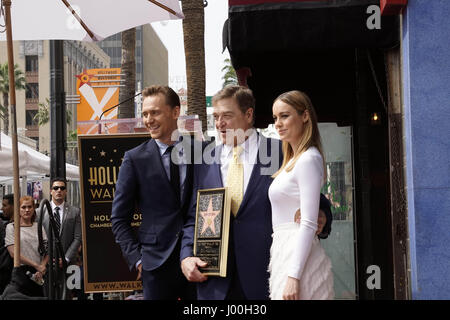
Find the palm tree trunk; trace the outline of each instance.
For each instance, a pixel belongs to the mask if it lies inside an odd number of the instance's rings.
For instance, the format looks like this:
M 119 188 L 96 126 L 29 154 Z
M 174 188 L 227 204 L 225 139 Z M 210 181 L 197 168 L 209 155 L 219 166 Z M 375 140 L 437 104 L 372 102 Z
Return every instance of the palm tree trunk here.
M 125 75 L 124 78 L 124 83 L 125 87 L 120 87 L 119 98 L 119 102 L 129 99 L 135 95 L 136 77 L 135 52 L 136 36 L 136 30 L 137 29 L 133 28 L 126 31 L 122 32 L 122 60 L 121 73 Z M 118 119 L 127 118 L 135 118 L 134 98 L 118 106 Z
M 3 103 L 5 108 L 4 121 L 3 120 L 4 124 L 3 132 L 7 135 L 9 134 L 9 100 L 8 93 L 4 93 L 3 96 Z
M 186 62 L 187 90 L 187 106 L 188 114 L 197 114 L 202 123 L 202 129 L 205 133 L 207 129 L 206 108 L 205 85 L 205 61 L 204 38 L 204 11 L 203 0 L 182 0 L 182 9 L 185 16 L 183 23 L 184 42 Z

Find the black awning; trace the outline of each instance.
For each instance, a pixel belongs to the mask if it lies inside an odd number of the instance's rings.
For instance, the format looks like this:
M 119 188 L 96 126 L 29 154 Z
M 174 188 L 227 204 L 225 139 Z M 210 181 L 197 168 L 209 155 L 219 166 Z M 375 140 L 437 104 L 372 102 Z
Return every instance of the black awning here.
M 256 127 L 263 127 L 272 122 L 272 100 L 281 93 L 290 90 L 296 89 L 304 91 L 309 94 L 318 110 L 320 121 L 330 121 L 346 124 L 351 117 L 351 108 L 343 108 L 344 105 L 355 104 L 355 49 L 373 51 L 394 47 L 399 44 L 399 16 L 381 16 L 381 30 L 371 30 L 367 28 L 368 6 L 375 4 L 380 5 L 378 0 L 328 0 L 292 1 L 274 0 L 274 4 L 263 0 L 231 0 L 229 11 L 229 18 L 224 27 L 224 46 L 228 47 L 233 65 L 239 75 L 248 74 L 247 84 L 254 92 L 257 102 L 256 111 Z
M 398 16 L 381 16 L 381 29 L 370 30 L 367 26 L 367 19 L 372 15 L 367 12 L 367 8 L 372 5 L 379 5 L 379 0 L 318 0 L 281 2 L 277 0 L 270 2 L 259 0 L 236 0 L 229 3 L 251 3 L 233 5 L 229 6 L 229 18 L 224 30 L 224 43 L 227 47 L 232 57 L 233 64 L 236 69 L 246 65 L 246 55 L 250 58 L 252 54 L 268 52 L 304 51 L 314 49 L 376 48 L 387 48 L 396 46 L 399 42 L 399 21 Z

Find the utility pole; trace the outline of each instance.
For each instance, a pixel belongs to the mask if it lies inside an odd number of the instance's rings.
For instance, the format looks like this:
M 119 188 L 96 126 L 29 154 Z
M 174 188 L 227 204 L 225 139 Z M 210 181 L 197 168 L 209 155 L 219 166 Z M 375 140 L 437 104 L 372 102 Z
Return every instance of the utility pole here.
M 66 148 L 66 113 L 64 85 L 64 45 L 63 40 L 50 40 L 50 128 L 50 148 L 51 152 L 50 175 L 51 178 L 58 177 L 66 178 L 66 166 L 65 168 L 66 158 L 65 154 Z

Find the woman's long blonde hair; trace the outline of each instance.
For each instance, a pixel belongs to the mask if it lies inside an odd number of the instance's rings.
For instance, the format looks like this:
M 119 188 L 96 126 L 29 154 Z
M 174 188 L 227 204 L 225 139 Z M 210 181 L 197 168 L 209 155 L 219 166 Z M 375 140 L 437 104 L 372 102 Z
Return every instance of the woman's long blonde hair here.
M 304 129 L 297 147 L 294 151 L 288 142 L 283 141 L 282 146 L 283 156 L 283 161 L 280 168 L 272 177 L 274 178 L 285 169 L 288 173 L 293 168 L 300 155 L 311 147 L 316 147 L 322 156 L 324 172 L 324 181 L 326 178 L 326 165 L 321 140 L 320 134 L 318 129 L 317 118 L 316 114 L 310 99 L 305 93 L 297 90 L 293 90 L 282 94 L 275 99 L 274 103 L 279 100 L 289 105 L 295 109 L 300 116 L 307 110 L 309 114 L 309 120 L 304 125 Z M 294 159 L 290 165 L 286 166 L 293 157 Z

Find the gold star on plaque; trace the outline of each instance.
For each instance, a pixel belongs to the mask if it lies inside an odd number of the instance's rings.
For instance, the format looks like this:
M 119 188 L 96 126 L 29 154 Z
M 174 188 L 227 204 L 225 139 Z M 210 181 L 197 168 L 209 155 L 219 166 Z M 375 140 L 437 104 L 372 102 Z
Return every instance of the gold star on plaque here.
M 212 200 L 212 196 L 211 198 L 206 211 L 200 211 L 200 214 L 204 220 L 202 229 L 201 234 L 204 234 L 207 229 L 209 228 L 215 236 L 216 233 L 214 221 L 216 217 L 220 212 L 220 210 L 214 211 L 213 209 Z
M 106 154 L 106 152 L 102 150 L 100 153 L 100 154 L 103 158 Z

